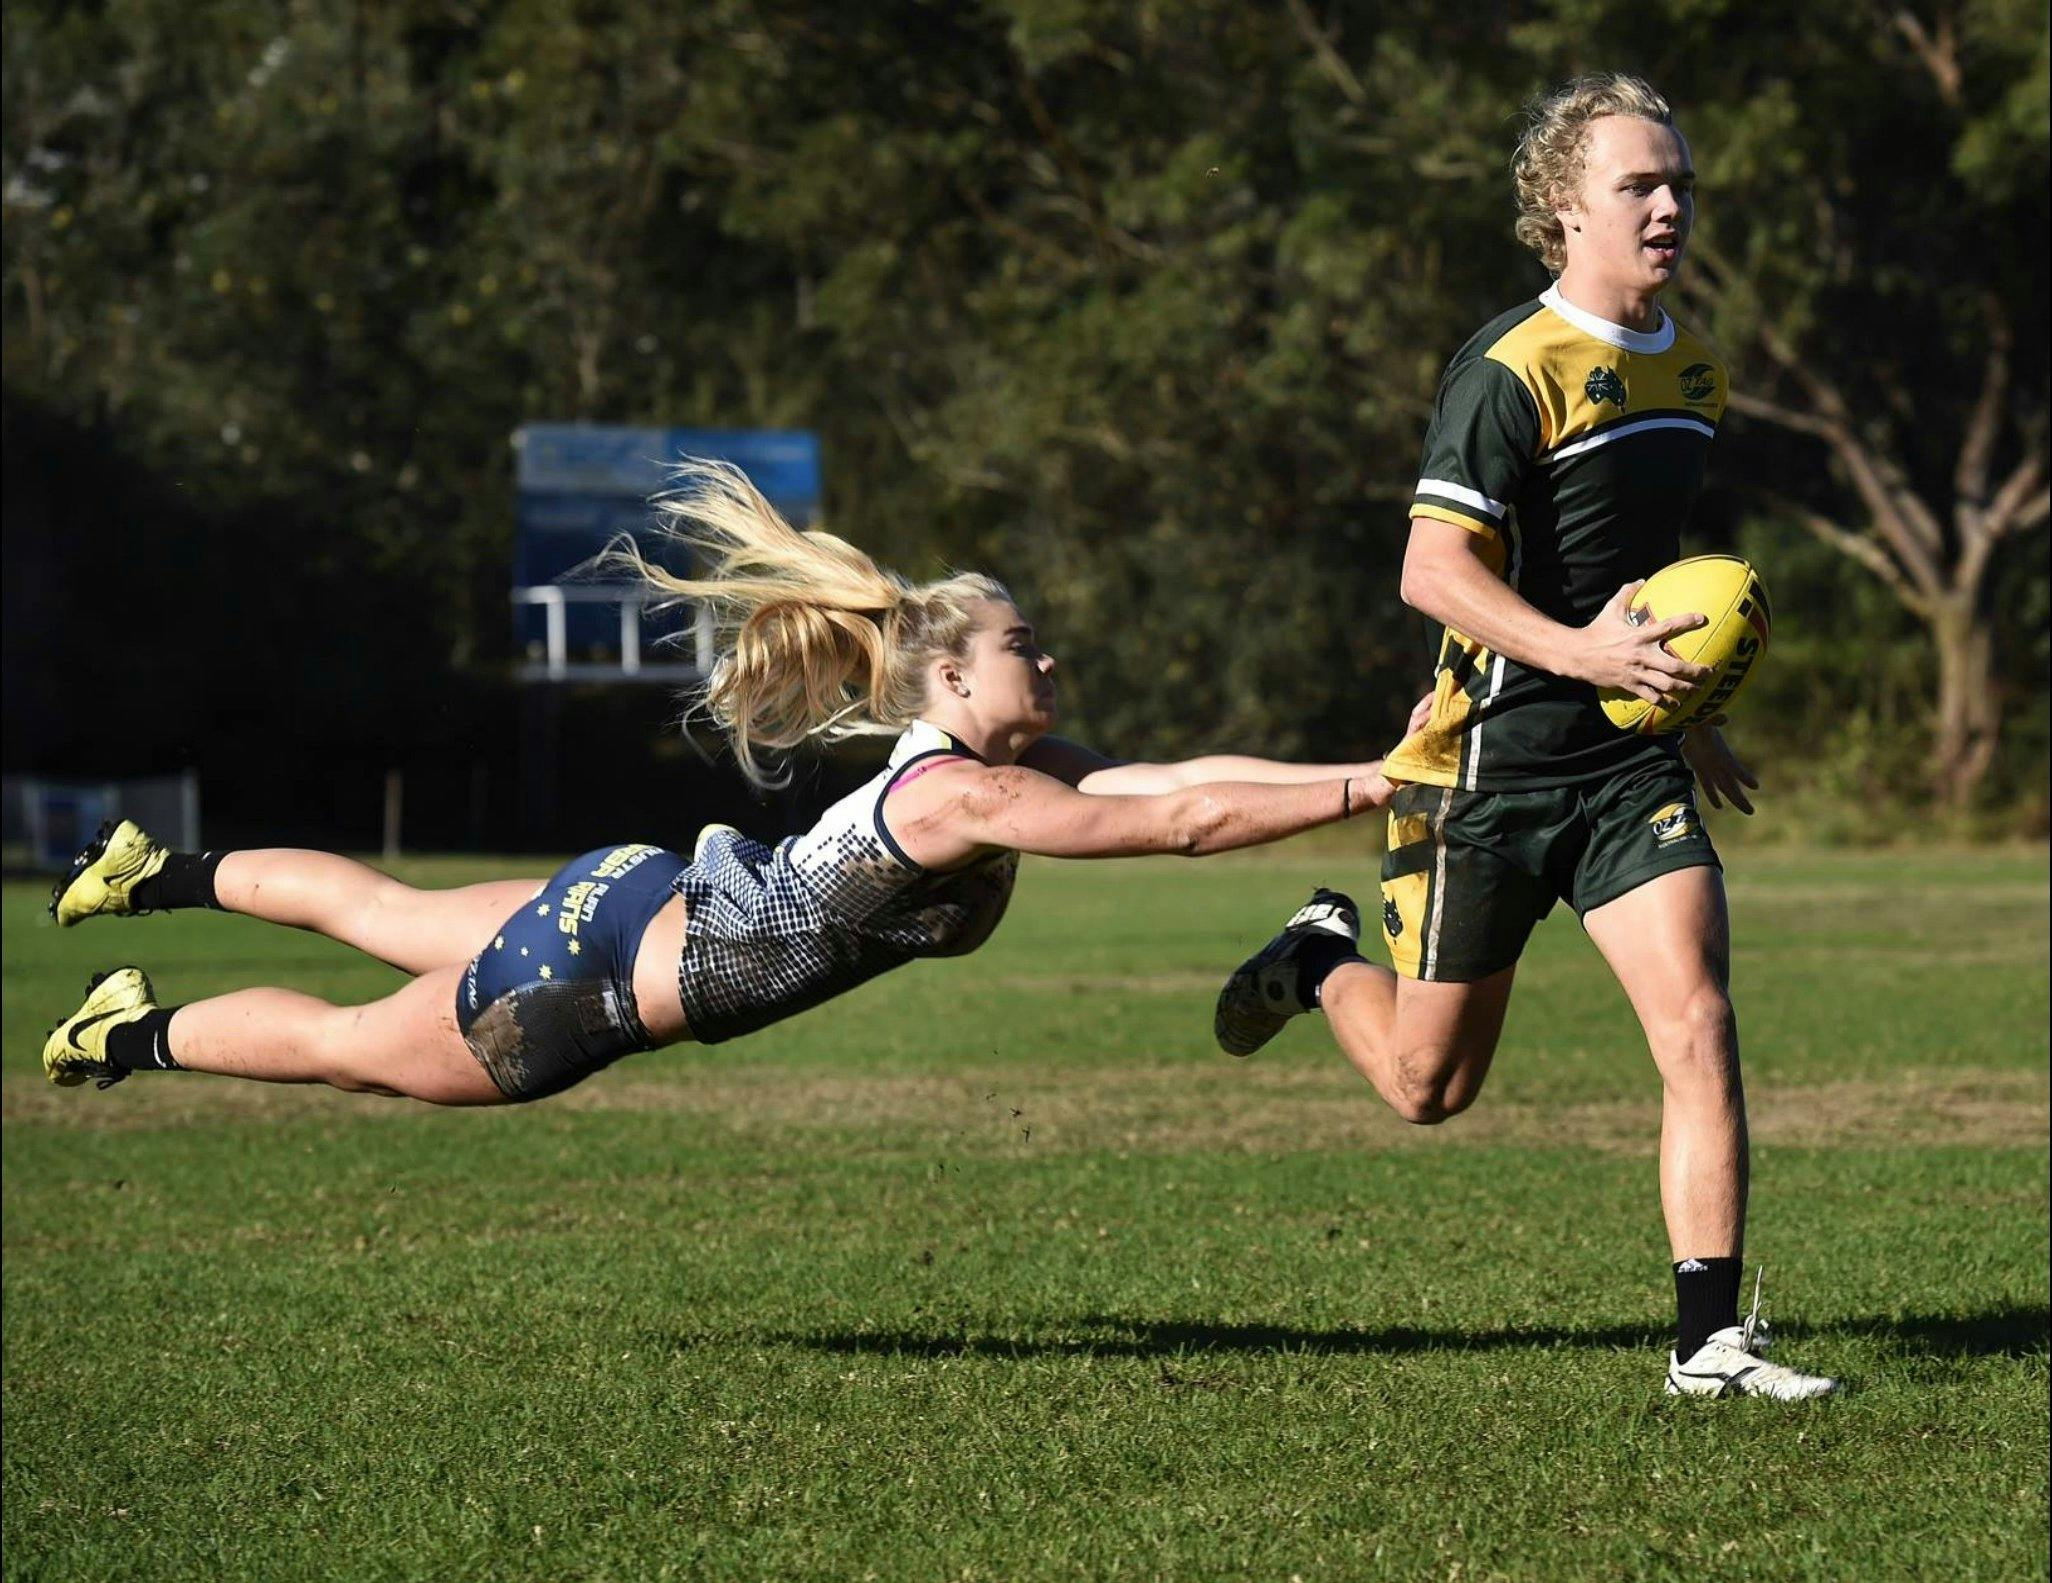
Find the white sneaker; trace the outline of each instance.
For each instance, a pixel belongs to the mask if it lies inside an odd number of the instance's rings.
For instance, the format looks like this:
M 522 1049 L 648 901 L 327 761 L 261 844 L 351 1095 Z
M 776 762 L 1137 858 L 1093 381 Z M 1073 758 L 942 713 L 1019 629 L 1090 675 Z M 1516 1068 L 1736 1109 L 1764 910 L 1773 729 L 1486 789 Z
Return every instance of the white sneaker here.
M 1338 935 L 1356 944 L 1361 930 L 1358 910 L 1351 899 L 1339 892 L 1320 888 L 1290 918 L 1281 933 L 1234 971 L 1220 992 L 1215 1008 L 1214 1033 L 1222 1049 L 1236 1056 L 1247 1056 L 1273 1038 L 1289 1018 L 1311 1009 L 1298 997 L 1298 950 L 1307 940 L 1322 935 Z
M 1837 1379 L 1809 1375 L 1766 1361 L 1763 1355 L 1772 1345 L 1767 1326 L 1758 1314 L 1764 1269 L 1757 1274 L 1752 1309 L 1743 1323 L 1715 1331 L 1685 1363 L 1671 1352 L 1665 1388 L 1667 1394 L 1718 1397 L 1762 1396 L 1782 1401 L 1808 1400 L 1832 1394 L 1840 1389 Z

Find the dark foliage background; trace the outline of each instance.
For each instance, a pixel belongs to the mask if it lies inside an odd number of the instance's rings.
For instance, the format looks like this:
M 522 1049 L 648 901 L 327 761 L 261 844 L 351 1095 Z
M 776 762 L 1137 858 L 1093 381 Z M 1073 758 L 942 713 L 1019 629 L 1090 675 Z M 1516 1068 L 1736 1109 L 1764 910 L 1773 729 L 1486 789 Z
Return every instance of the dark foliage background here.
M 1933 801 L 1982 828 L 2042 829 L 2046 799 L 2046 17 L 2040 7 L 1560 1 L 1487 10 L 1360 4 L 983 0 L 982 4 L 477 0 L 12 4 L 5 36 L 6 768 L 60 775 L 200 768 L 211 839 L 375 837 L 385 771 L 406 770 L 409 842 L 493 847 L 687 835 L 702 817 L 773 828 L 829 789 L 830 776 L 762 806 L 668 728 L 678 705 L 651 688 L 580 692 L 550 705 L 510 682 L 511 430 L 528 419 L 818 428 L 825 438 L 830 525 L 912 573 L 976 565 L 1010 581 L 1065 661 L 1073 732 L 1135 756 L 1219 748 L 1335 758 L 1384 746 L 1425 677 L 1427 634 L 1395 599 L 1408 487 L 1438 370 L 1472 328 L 1545 280 L 1511 238 L 1507 162 L 1521 100 L 1577 69 L 1639 69 L 1673 97 L 1704 176 L 1700 257 L 1683 308 L 1724 345 L 1753 404 L 1733 414 L 1695 541 L 1755 555 L 1777 590 L 1778 642 L 1738 733 L 1783 787 L 1899 822 Z

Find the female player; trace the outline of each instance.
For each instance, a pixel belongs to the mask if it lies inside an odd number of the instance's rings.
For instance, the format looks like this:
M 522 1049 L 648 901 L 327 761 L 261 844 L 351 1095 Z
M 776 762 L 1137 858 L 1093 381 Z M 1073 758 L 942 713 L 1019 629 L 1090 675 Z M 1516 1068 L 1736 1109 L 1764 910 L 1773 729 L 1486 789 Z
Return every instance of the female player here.
M 669 595 L 712 602 L 723 636 L 706 703 L 751 778 L 767 781 L 763 752 L 859 733 L 896 733 L 888 765 L 798 836 L 771 848 L 718 825 L 703 833 L 690 860 L 649 845 L 620 845 L 583 854 L 543 883 L 521 878 L 437 892 L 416 890 L 342 856 L 294 849 L 171 854 L 129 821 L 102 831 L 56 887 L 51 911 L 65 927 L 93 917 L 205 906 L 314 930 L 414 974 L 409 985 L 372 1004 L 342 1008 L 285 988 L 254 988 L 176 1007 L 159 1006 L 143 971 L 127 966 L 95 979 L 82 1006 L 49 1035 L 43 1065 L 53 1083 L 112 1085 L 134 1072 L 183 1069 L 476 1106 L 554 1095 L 624 1055 L 686 1041 L 715 1044 L 805 1010 L 916 957 L 965 954 L 985 942 L 1007 908 L 1020 852 L 1079 858 L 1164 853 L 1200 855 L 1268 842 L 1386 805 L 1393 791 L 1378 764 L 1305 766 L 1226 756 L 1165 765 L 1119 764 L 1047 735 L 1055 720 L 1054 660 L 999 582 L 969 573 L 914 587 L 831 534 L 794 530 L 736 469 L 696 463 L 660 505 L 708 566 L 703 579 L 682 579 L 635 559 L 641 575 Z

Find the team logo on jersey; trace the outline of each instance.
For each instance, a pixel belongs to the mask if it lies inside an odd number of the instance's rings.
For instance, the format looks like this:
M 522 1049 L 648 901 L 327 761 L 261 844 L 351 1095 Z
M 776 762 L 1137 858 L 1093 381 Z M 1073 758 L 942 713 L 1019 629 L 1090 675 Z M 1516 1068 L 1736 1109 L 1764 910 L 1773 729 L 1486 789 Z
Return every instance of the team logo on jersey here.
M 1675 803 L 1666 806 L 1651 816 L 1649 822 L 1657 843 L 1663 845 L 1682 839 L 1695 832 L 1690 817 L 1690 807 L 1684 803 Z
M 1403 921 L 1394 899 L 1385 898 L 1383 913 L 1384 926 L 1389 937 L 1396 938 L 1403 933 Z
M 1599 406 L 1607 401 L 1613 403 L 1622 411 L 1627 405 L 1627 392 L 1623 380 L 1614 369 L 1598 366 L 1590 371 L 1585 382 L 1585 395 L 1592 404 Z
M 1678 376 L 1680 388 L 1685 400 L 1693 404 L 1705 404 L 1714 401 L 1718 382 L 1714 365 L 1699 362 L 1683 369 Z

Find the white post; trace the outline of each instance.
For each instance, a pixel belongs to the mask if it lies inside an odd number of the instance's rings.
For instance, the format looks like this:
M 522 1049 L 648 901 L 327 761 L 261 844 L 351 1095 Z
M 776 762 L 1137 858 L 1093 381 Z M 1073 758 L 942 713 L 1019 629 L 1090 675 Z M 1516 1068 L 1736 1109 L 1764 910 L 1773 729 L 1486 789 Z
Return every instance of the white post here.
M 196 852 L 201 850 L 200 837 L 199 788 L 196 770 L 188 769 L 180 776 L 180 798 L 182 837 L 182 850 Z
M 623 593 L 620 604 L 620 651 L 622 672 L 628 675 L 637 674 L 640 668 L 640 636 L 639 625 L 641 606 L 639 597 L 631 593 Z
M 25 819 L 31 863 L 40 865 L 47 845 L 47 822 L 44 802 L 45 788 L 39 780 L 28 778 L 21 781 L 21 791 L 25 804 Z
M 566 631 L 565 606 L 561 588 L 554 585 L 547 585 L 537 591 L 543 595 L 546 610 L 547 654 L 548 672 L 551 678 L 562 678 L 566 664 Z

